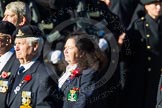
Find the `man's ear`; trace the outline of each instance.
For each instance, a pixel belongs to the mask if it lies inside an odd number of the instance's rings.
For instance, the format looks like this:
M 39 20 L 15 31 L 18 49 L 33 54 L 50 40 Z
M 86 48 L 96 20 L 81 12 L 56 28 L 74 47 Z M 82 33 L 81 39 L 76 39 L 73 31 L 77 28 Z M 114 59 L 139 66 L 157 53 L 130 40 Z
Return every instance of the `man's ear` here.
M 26 25 L 25 24 L 27 20 L 26 19 L 26 18 L 27 17 L 21 16 L 23 17 L 19 19 L 18 24 L 20 26 Z
M 37 52 L 39 45 L 38 41 L 37 43 L 36 41 L 33 45 L 33 48 L 34 52 Z

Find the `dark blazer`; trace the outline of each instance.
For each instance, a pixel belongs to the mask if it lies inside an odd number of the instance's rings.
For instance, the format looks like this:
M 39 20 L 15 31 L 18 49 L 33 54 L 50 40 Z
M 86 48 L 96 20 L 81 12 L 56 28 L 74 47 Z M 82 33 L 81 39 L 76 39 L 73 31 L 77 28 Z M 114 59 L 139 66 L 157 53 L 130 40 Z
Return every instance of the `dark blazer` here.
M 92 69 L 89 69 L 82 71 L 80 75 L 70 80 L 66 80 L 66 81 L 62 86 L 60 90 L 63 94 L 63 106 L 60 106 L 60 108 L 86 108 L 88 107 L 88 103 L 87 105 L 86 100 L 87 100 L 89 96 L 90 97 L 94 90 L 94 85 L 93 85 L 95 81 L 94 82 L 95 72 L 97 72 Z M 72 101 L 68 100 L 68 96 L 70 95 L 70 90 L 74 89 L 72 88 L 76 88 L 80 89 L 75 91 L 77 92 L 75 93 L 77 97 L 76 101 Z
M 16 57 L 15 53 L 14 53 L 3 68 L 1 72 L 0 73 L 4 72 L 3 71 L 7 72 L 11 72 L 11 75 L 7 78 L 5 79 L 0 78 L 0 81 L 8 81 L 8 88 L 10 83 L 10 81 L 9 83 L 8 78 L 11 78 L 10 76 L 12 76 L 13 72 L 12 74 L 12 70 L 17 70 L 19 66 L 19 62 L 16 58 Z M 7 92 L 5 93 L 0 92 L 0 102 L 1 108 L 5 108 L 5 101 Z
M 17 81 L 15 80 L 17 76 L 18 78 L 17 71 L 17 70 L 14 71 L 15 75 L 14 74 L 14 78 L 10 79 L 11 82 L 13 79 L 12 88 L 10 88 L 7 98 L 7 107 L 10 108 L 19 108 L 22 104 L 23 99 L 22 92 L 27 91 L 31 93 L 31 97 L 30 102 L 31 100 L 30 106 L 33 108 L 55 108 L 54 103 L 50 96 L 51 96 L 52 92 L 54 92 L 55 87 L 55 83 L 50 75 L 53 75 L 50 73 L 52 73 L 44 64 L 38 61 L 37 61 L 25 72 L 21 74 L 23 74 L 19 79 L 20 82 L 18 84 Z M 14 90 L 27 75 L 31 76 L 31 79 L 27 82 L 21 83 L 20 90 L 17 91 L 17 94 L 15 94 Z M 17 84 L 15 84 L 16 82 Z
M 158 88 L 157 99 L 157 103 L 156 108 L 162 108 L 162 75 L 161 75 Z

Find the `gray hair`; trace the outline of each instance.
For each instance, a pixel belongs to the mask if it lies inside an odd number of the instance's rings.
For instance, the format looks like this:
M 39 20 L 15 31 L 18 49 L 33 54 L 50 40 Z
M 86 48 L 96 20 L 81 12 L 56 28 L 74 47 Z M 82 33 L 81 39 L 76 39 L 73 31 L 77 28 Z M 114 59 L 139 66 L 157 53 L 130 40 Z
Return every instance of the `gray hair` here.
M 10 2 L 10 3 L 6 5 L 6 9 L 10 10 L 18 15 L 18 19 L 19 18 L 22 16 L 24 16 L 26 18 L 26 22 L 28 25 L 31 21 L 31 12 L 29 6 L 25 3 L 21 1 L 16 1 L 14 2 Z
M 39 57 L 41 54 L 43 47 L 44 43 L 44 39 L 41 37 L 27 37 L 26 39 L 29 44 L 29 46 L 31 46 L 36 42 L 38 42 L 39 46 L 38 44 L 38 53 L 37 57 Z

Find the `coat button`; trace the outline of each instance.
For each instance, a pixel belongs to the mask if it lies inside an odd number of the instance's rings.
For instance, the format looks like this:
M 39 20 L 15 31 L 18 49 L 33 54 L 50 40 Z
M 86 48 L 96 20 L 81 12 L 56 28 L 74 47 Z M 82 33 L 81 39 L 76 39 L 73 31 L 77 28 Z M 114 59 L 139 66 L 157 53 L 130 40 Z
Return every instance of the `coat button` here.
M 148 57 L 148 61 L 151 61 L 151 57 Z
M 150 25 L 148 24 L 144 25 L 147 27 Z
M 144 20 L 146 18 L 142 17 L 141 16 L 141 20 Z
M 151 45 L 150 47 L 148 44 L 147 49 L 151 49 Z
M 144 40 L 145 39 L 141 38 L 141 42 L 144 42 Z
M 148 72 L 152 71 L 151 70 L 151 68 L 148 68 Z
M 148 34 L 145 36 L 148 38 L 151 36 Z

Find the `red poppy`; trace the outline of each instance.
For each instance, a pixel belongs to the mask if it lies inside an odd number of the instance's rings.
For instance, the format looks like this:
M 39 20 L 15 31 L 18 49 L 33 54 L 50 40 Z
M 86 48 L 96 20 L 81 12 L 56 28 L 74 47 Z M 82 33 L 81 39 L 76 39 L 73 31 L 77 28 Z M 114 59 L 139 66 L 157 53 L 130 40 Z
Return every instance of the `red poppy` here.
M 73 90 L 76 91 L 80 90 L 80 88 L 74 87 Z
M 6 72 L 4 70 L 0 76 L 5 79 L 6 78 L 8 78 L 9 77 L 11 73 L 10 72 Z
M 75 69 L 72 73 L 72 74 L 77 75 L 79 73 L 79 69 Z
M 70 76 L 70 80 L 71 79 L 75 77 L 79 74 L 79 69 L 74 69 L 76 70 L 73 70 Z
M 31 80 L 32 76 L 31 75 L 27 75 L 24 77 L 24 81 L 28 82 L 29 81 Z

